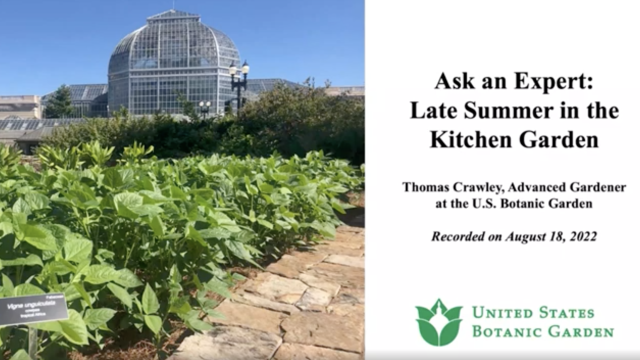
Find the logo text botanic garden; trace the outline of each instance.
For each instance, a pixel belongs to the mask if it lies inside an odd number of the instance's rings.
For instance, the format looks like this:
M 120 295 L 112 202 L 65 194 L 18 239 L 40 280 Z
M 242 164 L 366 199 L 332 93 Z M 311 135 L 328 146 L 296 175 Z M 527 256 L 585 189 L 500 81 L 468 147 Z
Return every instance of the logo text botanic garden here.
M 522 320 L 545 319 L 553 321 L 548 326 L 540 327 L 513 326 L 503 327 L 472 325 L 473 338 L 539 338 L 543 337 L 560 338 L 613 338 L 614 328 L 587 327 L 583 326 L 578 327 L 562 324 L 568 322 L 574 324 L 594 318 L 595 314 L 594 309 L 556 309 L 546 306 L 542 306 L 535 311 L 530 309 L 489 309 L 482 306 L 473 306 L 473 318 L 478 319 L 506 321 L 519 326 Z
M 476 323 L 469 328 L 463 328 L 465 332 L 469 329 L 473 338 L 541 338 L 545 337 L 556 338 L 612 338 L 614 334 L 614 328 L 608 327 L 594 327 L 588 326 L 588 322 L 595 317 L 595 311 L 591 309 L 559 309 L 546 306 L 542 306 L 537 309 L 519 309 L 487 308 L 483 306 L 472 306 L 472 315 Z M 447 308 L 439 298 L 431 308 L 426 308 L 417 306 L 419 331 L 423 340 L 432 346 L 441 347 L 450 344 L 457 338 L 462 320 L 461 315 L 462 306 Z M 540 326 L 541 320 L 547 320 L 547 324 Z M 486 325 L 477 324 L 480 318 Z M 527 326 L 527 322 L 536 324 L 533 326 Z

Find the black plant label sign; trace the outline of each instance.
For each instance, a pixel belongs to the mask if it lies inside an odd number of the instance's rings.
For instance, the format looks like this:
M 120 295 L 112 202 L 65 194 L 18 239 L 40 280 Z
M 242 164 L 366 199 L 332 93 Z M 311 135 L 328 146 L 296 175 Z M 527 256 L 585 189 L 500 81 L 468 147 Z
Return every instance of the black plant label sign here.
M 51 293 L 53 294 L 36 295 L 2 298 L 0 300 L 0 326 L 17 325 L 63 320 L 68 320 L 68 314 L 66 300 L 64 294 L 60 293 Z

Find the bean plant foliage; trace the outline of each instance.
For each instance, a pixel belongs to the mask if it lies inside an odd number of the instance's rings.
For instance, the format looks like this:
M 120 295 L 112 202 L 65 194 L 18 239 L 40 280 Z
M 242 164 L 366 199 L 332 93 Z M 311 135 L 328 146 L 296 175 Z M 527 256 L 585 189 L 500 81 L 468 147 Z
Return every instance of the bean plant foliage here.
M 154 150 L 137 144 L 126 147 L 115 165 L 108 166 L 114 150 L 95 142 L 67 149 L 43 146 L 37 151 L 43 167 L 38 173 L 29 165 L 22 165 L 11 149 L 0 147 L 0 297 L 5 297 L 60 292 L 65 294 L 69 311 L 69 320 L 36 324 L 40 337 L 39 352 L 41 356 L 51 349 L 72 349 L 92 344 L 102 347 L 106 337 L 115 336 L 129 328 L 149 336 L 158 346 L 171 330 L 171 321 L 178 320 L 194 332 L 211 329 L 206 316 L 220 316 L 213 309 L 217 304 L 211 293 L 229 297 L 229 287 L 242 277 L 224 270 L 234 266 L 258 265 L 264 258 L 280 256 L 284 250 L 296 245 L 333 237 L 340 222 L 335 214 L 350 207 L 337 199 L 340 195 L 361 185 L 364 176 L 345 161 L 326 158 L 322 152 L 312 152 L 303 157 L 284 158 L 275 154 L 268 158 L 201 156 L 172 160 L 146 158 Z M 18 359 L 25 355 L 27 332 L 23 327 L 0 327 L 0 349 Z

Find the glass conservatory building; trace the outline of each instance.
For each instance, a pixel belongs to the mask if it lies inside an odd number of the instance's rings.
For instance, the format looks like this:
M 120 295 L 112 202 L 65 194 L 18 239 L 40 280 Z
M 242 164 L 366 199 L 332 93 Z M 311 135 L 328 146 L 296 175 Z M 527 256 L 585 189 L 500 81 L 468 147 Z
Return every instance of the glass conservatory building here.
M 123 38 L 112 53 L 109 64 L 108 75 L 108 102 L 110 111 L 126 108 L 133 114 L 148 114 L 158 111 L 170 113 L 181 113 L 182 109 L 177 100 L 179 93 L 196 105 L 202 101 L 211 103 L 210 114 L 223 112 L 225 101 L 236 100 L 231 88 L 229 69 L 232 62 L 238 67 L 240 63 L 239 52 L 231 39 L 223 33 L 201 23 L 200 16 L 176 10 L 170 10 L 147 19 L 147 24 Z

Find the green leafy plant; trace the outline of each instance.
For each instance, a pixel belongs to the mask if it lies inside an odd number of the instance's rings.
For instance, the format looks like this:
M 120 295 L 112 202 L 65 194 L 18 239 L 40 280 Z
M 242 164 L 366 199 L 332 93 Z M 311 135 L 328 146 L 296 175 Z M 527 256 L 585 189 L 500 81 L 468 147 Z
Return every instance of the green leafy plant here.
M 132 327 L 152 339 L 158 348 L 171 331 L 171 321 L 179 321 L 192 331 L 205 331 L 211 328 L 205 318 L 218 315 L 214 309 L 217 305 L 211 294 L 229 298 L 229 287 L 242 277 L 224 270 L 234 266 L 258 265 L 268 257 L 278 257 L 289 247 L 315 242 L 319 237 L 333 238 L 339 221 L 336 215 L 349 207 L 338 200 L 339 195 L 362 184 L 362 174 L 345 161 L 327 158 L 321 151 L 288 158 L 275 154 L 267 158 L 203 155 L 174 160 L 146 158 L 153 150 L 138 143 L 124 148 L 122 161 L 107 167 L 114 150 L 114 146 L 104 147 L 94 141 L 83 146 L 64 149 L 46 146 L 37 150 L 43 166 L 41 173 L 11 160 L 6 161 L 7 173 L 0 180 L 0 269 L 2 273 L 1 297 L 58 292 L 66 294 L 70 316 L 68 320 L 36 325 L 41 339 L 39 352 L 43 357 L 56 349 L 66 350 L 94 343 L 102 346 L 106 337 Z M 1 328 L 0 349 L 20 357 L 24 348 L 26 332 L 19 328 Z
M 93 166 L 101 166 L 106 165 L 111 158 L 115 147 L 102 147 L 99 141 L 94 141 L 90 143 L 82 144 L 81 152 L 81 157 L 84 161 L 84 162 Z
M 37 148 L 36 154 L 40 161 L 43 168 L 47 169 L 62 170 L 78 169 L 84 163 L 81 159 L 81 153 L 80 149 L 76 147 L 63 149 L 45 145 Z
M 0 143 L 0 176 L 9 176 L 13 175 L 12 171 L 20 161 L 21 156 L 22 152 L 18 149 Z
M 122 157 L 119 161 L 121 163 L 135 164 L 140 162 L 144 157 L 150 154 L 155 150 L 153 146 L 144 147 L 146 146 L 140 144 L 136 141 L 134 141 L 133 145 L 129 147 L 125 147 L 123 152 Z

